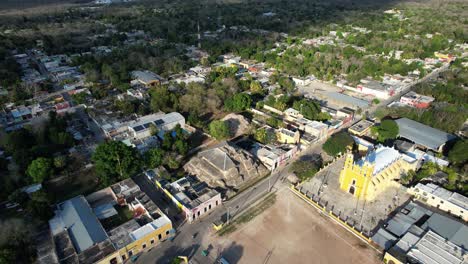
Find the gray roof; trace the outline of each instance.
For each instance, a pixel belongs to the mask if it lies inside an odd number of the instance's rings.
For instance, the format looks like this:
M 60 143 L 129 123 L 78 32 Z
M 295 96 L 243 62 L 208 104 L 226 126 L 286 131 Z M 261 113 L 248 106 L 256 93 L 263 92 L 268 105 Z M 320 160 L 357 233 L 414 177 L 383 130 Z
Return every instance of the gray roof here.
M 442 131 L 423 124 L 407 118 L 402 118 L 395 120 L 399 127 L 399 136 L 410 140 L 418 144 L 434 150 L 438 150 L 440 146 L 444 144 L 448 141 L 455 138 L 455 136 L 451 134 Z
M 456 221 L 446 216 L 442 215 L 438 213 L 432 215 L 422 227 L 424 229 L 428 229 L 432 230 L 444 238 L 459 246 L 464 248 L 468 248 L 468 227 L 464 224 L 458 221 Z
M 341 93 L 335 92 L 328 92 L 327 95 L 330 99 L 338 101 L 357 107 L 361 108 L 365 108 L 369 106 L 369 104 L 367 101 L 363 100 L 350 96 Z
M 58 205 L 58 209 L 56 217 L 58 221 L 60 221 L 63 229 L 67 230 L 77 252 L 79 253 L 89 248 L 95 244 L 102 242 L 108 238 L 105 231 L 90 207 L 86 200 L 83 196 L 77 196 Z
M 435 264 L 458 264 L 465 263 L 464 258 L 466 251 L 462 248 L 445 239 L 432 231 L 428 231 L 421 239 L 415 238 L 411 240 L 407 243 L 411 246 L 408 253 L 409 258 L 412 263 L 415 259 L 418 263 Z M 417 241 L 413 240 L 418 239 Z
M 468 226 L 463 222 L 455 220 L 448 216 L 437 213 L 417 203 L 410 202 L 394 216 L 388 221 L 386 226 L 379 229 L 371 239 L 383 248 L 387 250 L 391 247 L 396 240 L 397 237 L 403 238 L 409 233 L 421 237 L 423 237 L 430 230 L 450 242 L 462 248 L 468 248 Z M 396 245 L 397 248 L 406 252 L 412 246 L 404 245 L 408 241 L 400 239 Z
M 148 70 L 144 71 L 134 71 L 131 73 L 132 77 L 140 81 L 145 83 L 149 83 L 153 81 L 160 81 L 164 79 L 160 76 L 150 71 L 146 71 Z

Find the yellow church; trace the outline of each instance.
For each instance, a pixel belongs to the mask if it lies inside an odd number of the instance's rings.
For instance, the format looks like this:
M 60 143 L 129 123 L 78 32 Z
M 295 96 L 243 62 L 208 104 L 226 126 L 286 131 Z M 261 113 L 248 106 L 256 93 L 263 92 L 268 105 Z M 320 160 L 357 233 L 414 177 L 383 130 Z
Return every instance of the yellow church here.
M 377 148 L 371 151 L 364 157 L 356 161 L 351 151 L 346 154 L 346 159 L 344 167 L 340 173 L 339 183 L 342 190 L 351 194 L 356 198 L 370 201 L 374 200 L 377 196 L 391 186 L 399 186 L 399 180 L 401 175 L 416 168 L 417 160 L 413 158 L 403 154 L 392 148 L 379 145 Z

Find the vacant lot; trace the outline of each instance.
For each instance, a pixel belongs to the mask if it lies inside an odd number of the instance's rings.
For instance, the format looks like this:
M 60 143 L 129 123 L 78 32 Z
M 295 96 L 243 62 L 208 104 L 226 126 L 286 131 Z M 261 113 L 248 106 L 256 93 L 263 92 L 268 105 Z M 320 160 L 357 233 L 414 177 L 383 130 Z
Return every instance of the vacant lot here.
M 250 222 L 242 226 L 236 231 L 228 236 L 216 239 L 215 248 L 221 248 L 219 253 L 231 263 L 279 263 L 379 263 L 379 257 L 376 251 L 368 247 L 360 240 L 345 230 L 330 219 L 323 216 L 315 209 L 296 196 L 288 190 L 284 189 L 277 197 L 277 202 L 271 207 Z

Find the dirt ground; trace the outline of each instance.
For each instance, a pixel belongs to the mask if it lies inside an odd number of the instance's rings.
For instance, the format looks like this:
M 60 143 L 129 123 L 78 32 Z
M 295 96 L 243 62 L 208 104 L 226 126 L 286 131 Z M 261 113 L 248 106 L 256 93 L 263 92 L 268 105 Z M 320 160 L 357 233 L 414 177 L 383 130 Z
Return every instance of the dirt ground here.
M 216 248 L 222 248 L 219 253 L 231 263 L 238 264 L 246 263 L 250 264 L 261 263 L 279 264 L 286 263 L 312 263 L 316 264 L 327 263 L 337 264 L 342 263 L 380 263 L 378 253 L 356 237 L 328 218 L 322 215 L 314 208 L 296 196 L 287 189 L 283 189 L 277 196 L 277 200 L 275 204 L 260 215 L 233 233 L 225 237 L 217 238 Z

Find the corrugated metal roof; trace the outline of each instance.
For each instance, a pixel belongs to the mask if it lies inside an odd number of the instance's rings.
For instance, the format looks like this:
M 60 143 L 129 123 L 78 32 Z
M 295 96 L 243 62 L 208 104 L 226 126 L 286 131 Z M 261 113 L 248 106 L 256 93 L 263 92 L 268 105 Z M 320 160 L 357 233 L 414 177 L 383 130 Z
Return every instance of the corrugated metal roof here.
M 341 93 L 335 92 L 330 92 L 326 95 L 331 99 L 342 102 L 361 108 L 365 108 L 369 106 L 369 103 L 366 101 L 350 96 Z
M 451 134 L 442 131 L 423 124 L 407 118 L 402 118 L 395 120 L 399 127 L 399 136 L 410 140 L 418 144 L 437 151 L 439 147 L 448 141 L 455 138 L 455 136 Z
M 59 210 L 57 216 L 63 224 L 63 228 L 67 230 L 77 252 L 79 253 L 89 248 L 95 244 L 103 241 L 108 238 L 105 231 L 93 212 L 86 200 L 83 196 L 78 196 L 64 202 L 58 206 Z

